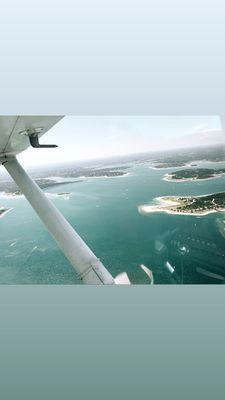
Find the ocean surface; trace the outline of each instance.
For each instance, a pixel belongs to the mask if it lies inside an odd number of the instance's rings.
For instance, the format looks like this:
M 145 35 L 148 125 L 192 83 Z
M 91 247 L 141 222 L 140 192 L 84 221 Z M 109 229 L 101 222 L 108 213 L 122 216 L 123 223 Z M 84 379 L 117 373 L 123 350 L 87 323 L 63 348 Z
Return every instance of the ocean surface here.
M 141 215 L 138 211 L 138 206 L 150 203 L 155 197 L 172 195 L 181 196 L 202 195 L 225 190 L 225 176 L 209 180 L 190 182 L 168 182 L 162 179 L 166 173 L 179 168 L 163 169 L 153 169 L 147 164 L 133 164 L 127 171 L 128 175 L 117 177 L 86 178 L 83 182 L 62 185 L 46 189 L 51 199 L 103 263 L 114 277 L 121 272 L 126 271 L 132 283 L 141 284 L 149 283 L 148 278 L 138 265 L 143 264 L 153 270 L 155 284 L 192 283 L 218 283 L 205 280 L 204 276 L 195 271 L 197 267 L 214 267 L 215 260 L 213 254 L 219 254 L 221 269 L 224 265 L 221 250 L 225 252 L 225 239 L 223 235 L 224 213 L 215 213 L 199 217 L 186 215 L 171 215 L 164 213 L 153 213 L 146 215 Z M 0 197 L 0 205 L 14 208 L 0 220 L 0 284 L 74 284 L 79 283 L 75 272 L 30 206 L 24 197 L 10 198 Z M 203 244 L 199 250 L 199 254 L 188 245 L 188 257 L 169 248 L 171 238 L 179 237 L 179 241 L 185 246 L 188 238 L 196 238 Z M 199 162 L 197 166 L 208 167 L 225 167 L 225 163 Z M 165 264 L 168 260 L 174 267 L 177 274 L 177 279 L 165 269 Z M 69 198 L 55 195 L 60 192 L 70 192 Z M 209 254 L 203 250 L 206 245 L 211 249 Z

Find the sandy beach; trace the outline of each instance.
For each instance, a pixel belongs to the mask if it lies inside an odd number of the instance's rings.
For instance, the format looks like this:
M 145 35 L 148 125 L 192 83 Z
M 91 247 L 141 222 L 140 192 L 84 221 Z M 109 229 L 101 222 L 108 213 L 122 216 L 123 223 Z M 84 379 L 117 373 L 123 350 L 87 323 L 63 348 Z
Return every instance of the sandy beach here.
M 138 210 L 140 214 L 144 215 L 157 212 L 163 212 L 169 214 L 178 215 L 193 216 L 197 216 L 199 217 L 207 215 L 212 213 L 219 212 L 225 212 L 225 208 L 218 211 L 216 210 L 207 210 L 200 213 L 201 212 L 183 212 L 175 211 L 167 207 L 171 207 L 181 204 L 176 200 L 180 198 L 178 197 L 173 197 L 174 201 L 170 199 L 169 201 L 167 197 L 158 197 L 153 200 L 159 204 L 146 204 L 138 206 Z

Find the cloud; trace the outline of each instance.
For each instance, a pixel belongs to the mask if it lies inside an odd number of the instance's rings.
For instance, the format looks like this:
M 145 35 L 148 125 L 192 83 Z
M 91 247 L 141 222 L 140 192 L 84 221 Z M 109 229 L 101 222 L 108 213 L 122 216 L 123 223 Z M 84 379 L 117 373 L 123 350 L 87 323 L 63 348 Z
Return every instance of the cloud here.
M 204 125 L 202 124 L 200 125 L 198 125 L 194 127 L 189 131 L 186 133 L 190 134 L 198 132 L 206 131 L 209 130 L 208 125 L 204 124 Z
M 116 133 L 111 135 L 105 138 L 108 139 L 106 140 L 112 141 L 117 139 L 121 137 L 121 134 L 120 133 Z

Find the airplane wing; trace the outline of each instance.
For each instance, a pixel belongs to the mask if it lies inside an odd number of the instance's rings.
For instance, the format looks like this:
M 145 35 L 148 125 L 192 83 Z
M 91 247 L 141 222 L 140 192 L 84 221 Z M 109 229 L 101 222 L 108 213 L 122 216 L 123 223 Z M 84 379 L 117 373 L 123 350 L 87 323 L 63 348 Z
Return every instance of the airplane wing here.
M 23 151 L 30 146 L 30 141 L 27 132 L 32 131 L 38 131 L 38 137 L 40 137 L 44 134 L 60 120 L 64 116 L 0 116 L 0 157 L 4 157 L 6 155 L 10 155 L 14 156 Z
M 0 116 L 0 162 L 8 172 L 38 215 L 61 249 L 77 273 L 82 282 L 92 284 L 115 284 L 114 279 L 108 271 L 83 240 L 55 206 L 46 196 L 35 182 L 29 176 L 20 164 L 15 156 L 26 149 L 30 144 L 34 147 L 40 147 L 39 142 L 39 138 L 44 134 L 62 118 L 62 116 Z M 48 145 L 42 145 L 46 147 L 53 147 Z

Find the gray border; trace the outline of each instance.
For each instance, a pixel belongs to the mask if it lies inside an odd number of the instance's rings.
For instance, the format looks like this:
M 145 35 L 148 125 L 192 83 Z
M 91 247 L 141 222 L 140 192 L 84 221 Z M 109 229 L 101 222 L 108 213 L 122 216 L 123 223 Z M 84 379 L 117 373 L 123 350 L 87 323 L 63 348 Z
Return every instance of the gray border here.
M 59 2 L 49 0 L 27 1 L 12 0 L 1 5 L 0 26 L 1 48 L 0 79 L 1 95 L 1 114 L 121 114 L 192 115 L 223 114 L 225 102 L 224 9 L 224 1 L 181 0 L 122 0 L 67 0 Z M 76 398 L 129 399 L 145 398 L 202 399 L 223 398 L 225 386 L 224 373 L 224 286 L 217 286 L 104 288 L 84 287 L 0 286 L 1 327 L 0 332 L 0 368 L 1 394 L 3 399 L 72 399 Z

